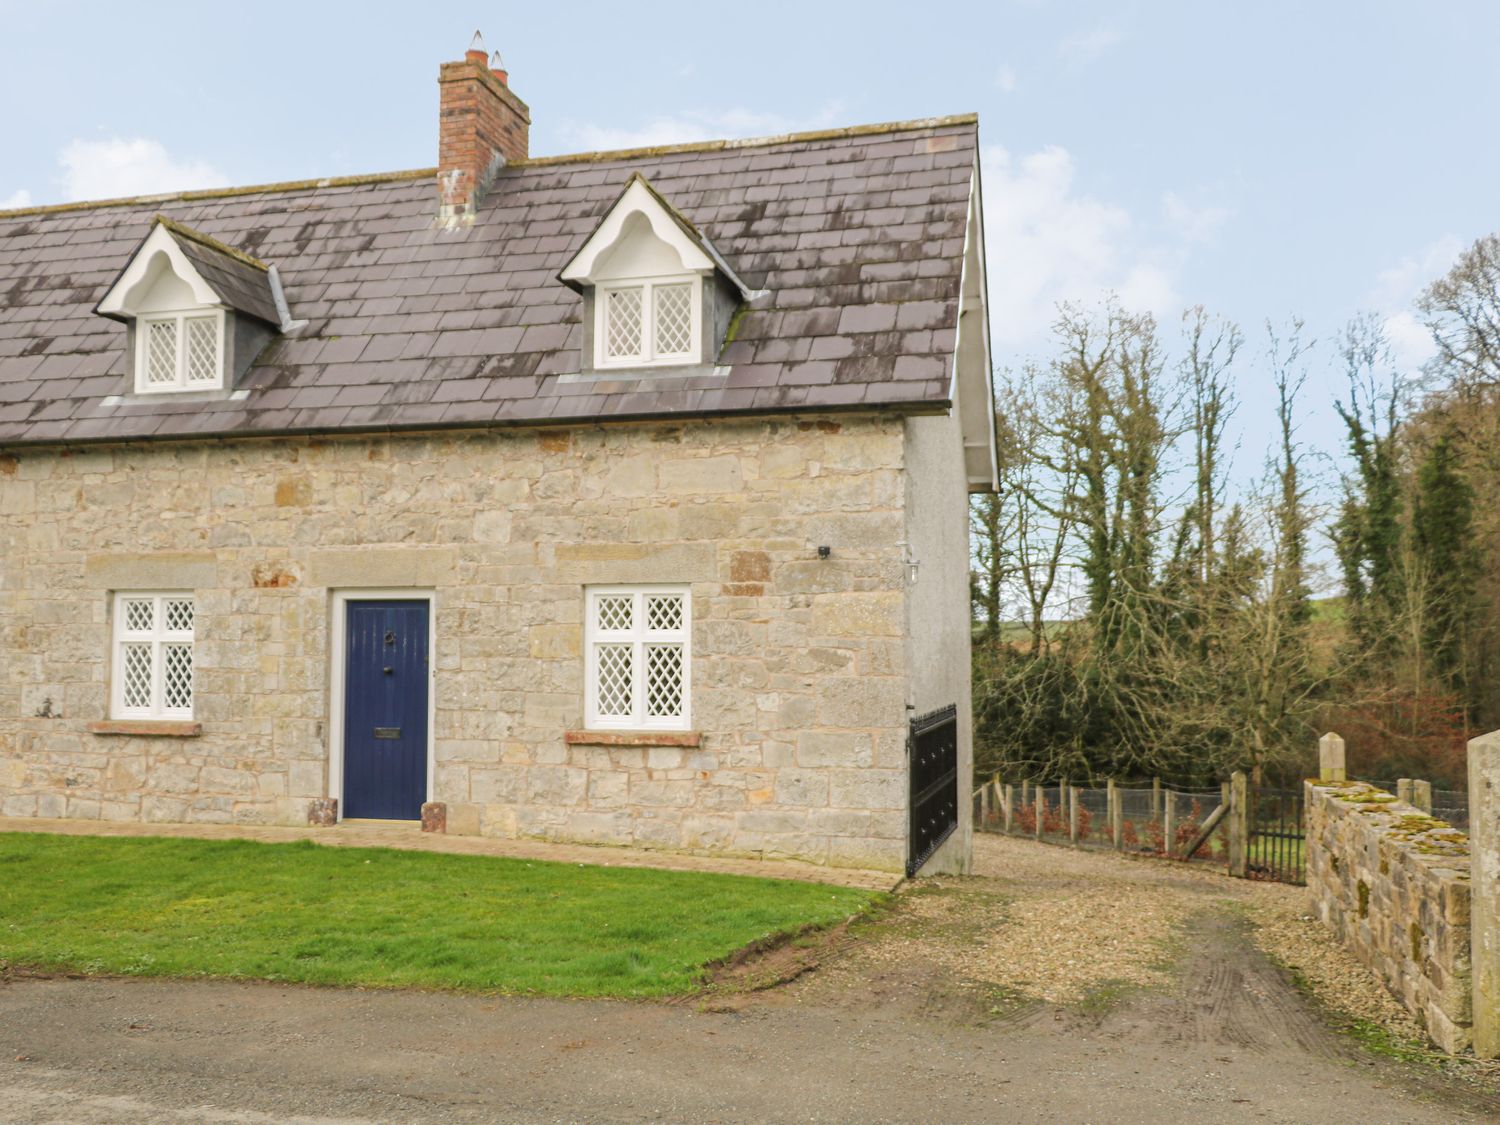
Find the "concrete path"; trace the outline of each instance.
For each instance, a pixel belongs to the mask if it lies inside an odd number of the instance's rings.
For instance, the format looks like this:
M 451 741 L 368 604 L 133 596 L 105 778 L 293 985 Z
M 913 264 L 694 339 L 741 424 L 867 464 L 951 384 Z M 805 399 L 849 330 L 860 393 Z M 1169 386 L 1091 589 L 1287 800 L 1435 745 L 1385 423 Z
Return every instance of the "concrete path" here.
M 198 824 L 155 824 L 39 818 L 0 817 L 0 831 L 70 835 L 179 837 L 205 839 L 245 839 L 276 844 L 304 840 L 331 846 L 382 847 L 470 855 L 484 855 L 610 867 L 645 867 L 795 880 L 888 891 L 902 879 L 898 874 L 847 868 L 832 868 L 802 862 L 702 856 L 619 847 L 566 844 L 524 839 L 502 839 L 421 832 L 418 825 L 343 823 L 331 828 Z

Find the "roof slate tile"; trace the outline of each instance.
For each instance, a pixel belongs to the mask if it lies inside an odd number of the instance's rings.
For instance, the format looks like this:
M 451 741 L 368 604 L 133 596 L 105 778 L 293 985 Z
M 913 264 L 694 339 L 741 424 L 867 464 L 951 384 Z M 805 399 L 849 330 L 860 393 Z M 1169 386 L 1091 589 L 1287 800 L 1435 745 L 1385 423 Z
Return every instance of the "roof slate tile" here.
M 432 177 L 403 175 L 357 183 L 282 187 L 0 214 L 0 444 L 373 428 L 581 420 L 680 413 L 859 407 L 929 408 L 946 402 L 977 130 L 971 118 L 862 131 L 515 164 L 501 171 L 470 228 L 446 229 L 437 223 Z M 636 172 L 641 174 L 716 246 L 747 284 L 767 291 L 747 308 L 718 361 L 728 372 L 573 383 L 557 378 L 579 370 L 582 300 L 556 276 Z M 159 213 L 277 268 L 293 319 L 308 322 L 268 346 L 238 384 L 243 396 L 102 404 L 108 396 L 126 393 L 125 328 L 91 312 Z

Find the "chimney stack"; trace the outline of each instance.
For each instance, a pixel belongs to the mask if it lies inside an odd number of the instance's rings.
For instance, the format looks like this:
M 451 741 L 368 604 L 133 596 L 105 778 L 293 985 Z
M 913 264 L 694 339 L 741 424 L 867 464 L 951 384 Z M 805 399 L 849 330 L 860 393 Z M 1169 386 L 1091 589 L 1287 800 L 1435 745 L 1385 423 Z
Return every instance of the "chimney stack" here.
M 441 219 L 451 225 L 471 223 L 479 203 L 499 169 L 507 162 L 528 156 L 529 108 L 508 88 L 508 75 L 497 51 L 493 63 L 477 30 L 463 61 L 444 63 L 440 69 L 440 131 L 438 177 Z

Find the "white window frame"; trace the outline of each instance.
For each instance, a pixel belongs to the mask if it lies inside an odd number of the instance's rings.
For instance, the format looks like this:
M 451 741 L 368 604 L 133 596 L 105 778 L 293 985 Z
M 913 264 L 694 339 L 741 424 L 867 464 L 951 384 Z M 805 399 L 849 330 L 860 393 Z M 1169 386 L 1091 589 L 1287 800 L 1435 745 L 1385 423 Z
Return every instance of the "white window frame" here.
M 191 696 L 196 701 L 196 671 L 195 630 L 197 615 L 196 599 L 192 591 L 122 591 L 114 593 L 111 617 L 111 677 L 110 710 L 112 719 L 144 719 L 189 720 L 193 719 L 193 706 L 172 708 L 165 705 L 165 648 L 170 645 L 188 645 L 190 656 Z M 125 655 L 127 644 L 149 644 L 151 648 L 151 700 L 149 705 L 130 707 L 125 703 Z M 169 631 L 167 625 L 166 602 L 184 600 L 193 604 L 194 629 Z M 132 630 L 127 627 L 127 601 L 153 601 L 153 627 L 149 630 Z
M 585 588 L 585 727 L 592 730 L 691 730 L 691 591 L 689 585 L 650 585 L 590 586 Z M 681 646 L 681 715 L 654 717 L 647 716 L 646 649 L 652 646 L 673 644 Z M 629 644 L 632 648 L 632 713 L 628 716 L 601 715 L 599 709 L 599 648 L 608 644 Z M 647 627 L 646 598 L 651 595 L 673 595 L 682 598 L 682 619 L 679 628 L 672 630 L 652 630 Z M 598 602 L 602 597 L 633 597 L 632 625 L 630 629 L 605 629 L 598 623 Z
M 187 391 L 222 390 L 224 385 L 226 342 L 226 318 L 224 309 L 199 307 L 163 312 L 155 312 L 138 316 L 135 323 L 135 391 L 141 394 L 181 393 Z M 187 320 L 214 317 L 217 342 L 214 381 L 189 381 L 187 377 Z M 150 383 L 147 379 L 147 352 L 150 324 L 169 321 L 176 323 L 175 381 L 169 383 Z
M 616 279 L 598 283 L 595 288 L 594 340 L 596 367 L 681 366 L 696 363 L 701 356 L 703 279 L 695 273 L 662 277 Z M 690 293 L 690 345 L 686 352 L 658 354 L 655 317 L 655 292 L 657 288 L 688 284 Z M 642 293 L 641 314 L 642 319 L 641 354 L 613 357 L 608 354 L 608 309 L 610 293 L 629 289 L 640 289 Z

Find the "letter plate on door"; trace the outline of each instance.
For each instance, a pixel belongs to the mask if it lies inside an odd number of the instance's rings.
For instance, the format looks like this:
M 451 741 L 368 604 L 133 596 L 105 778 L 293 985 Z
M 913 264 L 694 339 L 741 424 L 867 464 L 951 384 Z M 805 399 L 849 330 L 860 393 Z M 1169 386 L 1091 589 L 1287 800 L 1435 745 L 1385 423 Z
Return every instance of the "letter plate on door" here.
M 373 727 L 373 738 L 383 740 L 399 740 L 401 736 L 401 727 Z

